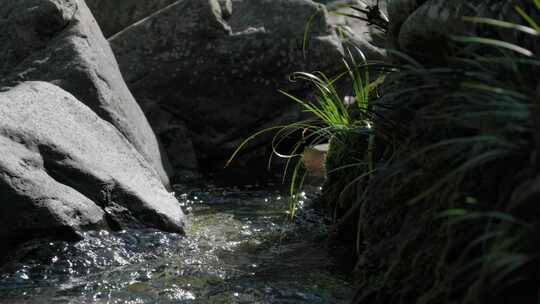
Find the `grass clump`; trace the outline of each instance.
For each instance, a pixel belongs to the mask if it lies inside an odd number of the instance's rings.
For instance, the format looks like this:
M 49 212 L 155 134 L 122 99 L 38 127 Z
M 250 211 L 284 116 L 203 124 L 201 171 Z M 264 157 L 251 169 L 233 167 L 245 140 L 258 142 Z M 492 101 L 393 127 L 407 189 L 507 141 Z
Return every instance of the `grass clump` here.
M 271 145 L 273 151 L 272 156 L 287 159 L 284 174 L 284 180 L 289 177 L 290 214 L 294 217 L 298 203 L 301 198 L 302 189 L 307 174 L 302 161 L 302 154 L 305 147 L 318 145 L 322 143 L 335 142 L 341 142 L 341 139 L 352 133 L 368 134 L 370 127 L 370 111 L 369 100 L 381 81 L 369 82 L 370 75 L 366 66 L 359 65 L 352 59 L 349 63 L 344 61 L 345 71 L 335 77 L 331 78 L 321 72 L 308 73 L 304 72 L 293 73 L 291 81 L 304 81 L 310 83 L 316 92 L 312 100 L 304 100 L 284 91 L 279 91 L 284 95 L 299 105 L 302 110 L 308 114 L 311 118 L 298 122 L 269 128 L 256 132 L 241 143 L 234 152 L 226 164 L 229 165 L 243 148 L 253 139 L 266 133 L 273 132 L 274 136 Z M 351 84 L 350 96 L 344 96 L 338 92 L 337 82 L 345 80 Z M 294 144 L 285 151 L 282 151 L 283 143 L 291 138 L 295 140 Z
M 540 59 L 534 48 L 494 36 L 452 37 L 454 52 L 442 61 L 425 66 L 414 60 L 405 60 L 390 74 L 381 89 L 383 96 L 373 104 L 376 113 L 374 123 L 377 130 L 376 140 L 386 143 L 385 151 L 379 154 L 374 172 L 368 183 L 363 182 L 353 199 L 358 221 L 356 242 L 359 257 L 358 270 L 362 287 L 355 298 L 355 303 L 483 303 L 487 302 L 508 303 L 518 300 L 523 303 L 540 302 L 539 247 L 533 244 L 540 234 L 538 229 L 540 210 L 536 206 L 540 191 L 537 184 L 538 170 L 538 81 Z M 526 41 L 538 40 L 533 17 L 523 18 L 525 25 L 484 18 L 466 17 L 465 21 L 480 24 L 489 28 L 503 28 L 527 35 Z M 523 16 L 525 9 L 515 8 Z

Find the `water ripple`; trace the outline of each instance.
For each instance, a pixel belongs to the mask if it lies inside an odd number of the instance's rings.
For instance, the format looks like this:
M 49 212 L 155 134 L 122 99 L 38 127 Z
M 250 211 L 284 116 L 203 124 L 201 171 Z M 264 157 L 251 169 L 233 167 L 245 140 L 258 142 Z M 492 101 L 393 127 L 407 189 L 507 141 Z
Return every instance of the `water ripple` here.
M 0 303 L 201 303 L 346 303 L 352 290 L 347 278 L 337 270 L 331 247 L 323 246 L 326 230 L 324 219 L 312 211 L 300 211 L 296 221 L 291 223 L 285 211 L 287 202 L 278 192 L 253 188 L 224 188 L 210 186 L 201 188 L 176 188 L 179 200 L 189 212 L 187 237 L 153 230 L 133 230 L 114 232 L 101 231 L 85 233 L 83 240 L 77 243 L 55 242 L 30 244 L 29 254 L 19 263 L 11 265 L 6 272 L 0 275 Z M 302 201 L 308 201 L 309 193 Z

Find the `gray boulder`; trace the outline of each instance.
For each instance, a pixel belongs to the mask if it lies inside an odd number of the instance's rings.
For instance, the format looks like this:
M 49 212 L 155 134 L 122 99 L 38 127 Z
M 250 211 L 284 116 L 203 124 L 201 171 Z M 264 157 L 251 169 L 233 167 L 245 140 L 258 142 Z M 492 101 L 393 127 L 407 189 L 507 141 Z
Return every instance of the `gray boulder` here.
M 293 102 L 279 93 L 279 89 L 290 92 L 301 98 L 306 97 L 312 88 L 303 83 L 289 81 L 290 74 L 296 71 L 323 71 L 332 74 L 342 69 L 342 46 L 328 18 L 325 7 L 310 0 L 185 0 L 176 2 L 123 30 L 109 39 L 127 83 L 148 116 L 151 123 L 162 139 L 164 134 L 177 144 L 183 142 L 183 147 L 193 146 L 199 164 L 205 166 L 214 161 L 217 167 L 222 167 L 225 159 L 240 142 L 255 131 L 266 127 L 298 120 L 301 113 Z M 176 152 L 178 147 L 165 146 L 173 163 L 182 164 L 184 156 Z M 185 125 L 191 138 L 190 144 L 180 132 L 176 137 L 170 130 L 179 125 Z M 308 38 L 304 47 L 304 32 L 309 19 Z M 170 119 L 164 121 L 162 112 L 168 112 Z
M 156 13 L 160 10 L 178 1 L 179 0 L 117 0 L 113 1 L 109 0 L 86 0 L 86 2 L 100 26 L 105 37 L 110 37 L 129 26 L 142 20 Z M 230 0 L 217 0 L 221 6 L 222 12 L 226 17 L 232 15 L 232 4 Z
M 363 1 L 355 0 L 336 0 L 327 3 L 328 10 L 335 14 L 330 14 L 329 19 L 332 24 L 334 24 L 343 37 L 344 47 L 349 49 L 353 53 L 360 50 L 368 61 L 386 61 L 386 55 L 385 47 L 386 41 L 386 36 L 383 30 L 363 20 L 339 14 L 344 14 L 366 18 L 366 15 L 347 6 L 353 6 L 360 9 L 369 10 L 372 6 L 376 5 L 377 0 L 367 0 Z M 386 8 L 385 1 L 380 1 L 379 6 L 382 13 L 386 15 Z
M 92 11 L 94 16 L 99 24 L 105 36 L 109 37 L 117 33 L 123 29 L 149 16 L 157 11 L 178 0 L 102 0 L 86 0 L 87 4 Z
M 387 0 L 387 8 L 388 16 L 390 20 L 389 28 L 387 36 L 387 44 L 389 48 L 394 49 L 399 49 L 398 40 L 399 33 L 402 25 L 412 12 L 421 5 L 421 3 L 427 0 Z
M 45 237 L 75 240 L 82 229 L 109 228 L 118 229 L 147 226 L 174 232 L 182 232 L 183 222 L 183 213 L 175 197 L 166 190 L 156 172 L 141 155 L 114 126 L 98 117 L 93 111 L 61 88 L 44 82 L 25 82 L 11 88 L 4 88 L 4 92 L 0 92 L 0 178 L 0 221 L 4 225 L 0 231 L 1 255 L 17 244 L 36 237 Z
M 144 114 L 126 86 L 108 42 L 103 36 L 90 11 L 83 0 L 3 0 L 0 9 L 0 71 L 0 84 L 8 84 L 23 81 L 35 80 L 51 82 L 63 88 L 89 107 L 103 119 L 113 124 L 153 166 L 165 185 L 169 184 L 166 168 L 170 169 L 166 157 L 162 155 L 157 139 Z

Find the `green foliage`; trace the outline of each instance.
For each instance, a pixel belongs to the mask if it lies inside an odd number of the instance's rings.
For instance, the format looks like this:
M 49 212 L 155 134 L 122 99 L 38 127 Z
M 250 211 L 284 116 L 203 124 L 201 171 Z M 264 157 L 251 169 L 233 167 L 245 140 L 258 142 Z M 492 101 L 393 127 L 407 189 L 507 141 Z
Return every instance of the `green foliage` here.
M 297 161 L 292 168 L 291 197 L 295 199 L 305 177 L 299 159 L 305 142 L 317 143 L 330 140 L 332 147 L 327 156 L 327 181 L 323 193 L 338 226 L 348 233 L 353 231 L 355 246 L 359 255 L 370 250 L 370 239 L 383 243 L 385 237 L 397 235 L 413 214 L 429 214 L 427 218 L 412 219 L 422 233 L 403 240 L 390 262 L 381 262 L 376 271 L 382 273 L 375 285 L 384 285 L 381 292 L 387 292 L 396 286 L 404 288 L 390 299 L 408 303 L 412 294 L 417 303 L 458 303 L 509 302 L 505 296 L 517 294 L 528 301 L 540 302 L 540 250 L 538 245 L 540 209 L 536 206 L 540 191 L 536 182 L 540 165 L 538 79 L 530 75 L 540 75 L 540 57 L 530 46 L 494 37 L 453 36 L 455 51 L 437 66 L 425 66 L 407 55 L 389 50 L 401 62 L 391 67 L 381 66 L 387 73 L 371 84 L 365 65 L 346 64 L 347 70 L 333 80 L 320 73 L 296 73 L 296 79 L 312 83 L 318 96 L 313 101 L 305 101 L 283 92 L 313 116 L 313 120 L 279 127 L 273 145 L 275 155 Z M 538 39 L 540 32 L 538 22 L 523 9 L 516 7 L 516 13 L 523 18 L 524 25 L 481 17 L 464 17 L 465 21 L 488 27 L 518 32 L 530 39 Z M 349 76 L 354 97 L 354 106 L 344 104 L 336 89 L 336 82 L 344 76 Z M 298 142 L 289 153 L 279 153 L 277 148 L 282 139 L 299 130 L 308 135 Z M 540 0 L 531 0 L 533 5 L 540 13 Z M 381 234 L 367 236 L 365 231 Z M 373 219 L 374 214 L 385 219 Z M 296 204 L 292 201 L 292 215 Z M 425 285 L 414 286 L 419 281 Z
M 536 205 L 539 190 L 535 182 L 538 175 L 538 79 L 530 76 L 539 75 L 540 59 L 534 49 L 495 37 L 474 37 L 454 36 L 455 53 L 437 66 L 425 66 L 400 53 L 402 61 L 395 72 L 388 75 L 382 89 L 382 97 L 372 103 L 375 110 L 373 125 L 376 130 L 375 139 L 387 145 L 386 151 L 377 153 L 374 169 L 357 172 L 359 187 L 341 185 L 340 190 L 355 189 L 356 195 L 349 195 L 351 211 L 358 213 L 357 246 L 360 256 L 373 238 L 381 243 L 380 236 L 361 235 L 369 226 L 382 221 L 363 217 L 371 208 L 386 211 L 375 215 L 388 218 L 383 222 L 391 224 L 388 231 L 403 229 L 409 215 L 433 214 L 433 219 L 418 219 L 417 224 L 422 236 L 414 236 L 406 232 L 391 234 L 393 238 L 405 236 L 388 266 L 379 270 L 384 272 L 383 293 L 392 288 L 400 288 L 400 294 L 391 297 L 392 301 L 403 301 L 412 295 L 417 303 L 480 303 L 489 302 L 504 303 L 517 296 L 527 302 L 539 302 L 540 252 L 537 245 L 533 245 L 540 234 L 538 227 L 540 212 Z M 540 32 L 535 21 L 520 8 L 515 9 L 527 25 L 516 24 L 487 18 L 468 17 L 464 20 L 491 27 L 519 32 L 529 39 L 538 39 Z M 369 179 L 364 178 L 368 171 L 373 173 Z M 539 9 L 540 1 L 535 0 L 534 5 Z M 418 281 L 426 283 L 417 287 Z M 437 247 L 438 241 L 445 246 Z
M 373 83 L 369 83 L 369 73 L 367 67 L 359 65 L 352 60 L 352 64 L 344 61 L 345 71 L 336 77 L 330 78 L 320 72 L 311 73 L 299 72 L 293 74 L 292 81 L 304 81 L 310 83 L 314 88 L 316 93 L 313 100 L 303 100 L 284 91 L 279 91 L 285 96 L 298 104 L 302 110 L 311 115 L 311 119 L 287 125 L 273 127 L 256 132 L 241 143 L 233 153 L 225 166 L 230 164 L 247 144 L 255 138 L 269 132 L 275 133 L 272 143 L 273 156 L 287 159 L 284 175 L 284 181 L 289 176 L 290 215 L 294 217 L 300 196 L 307 173 L 304 169 L 302 161 L 302 150 L 307 145 L 315 145 L 329 141 L 333 138 L 339 138 L 345 134 L 361 132 L 369 128 L 369 98 L 381 81 L 380 79 Z M 344 97 L 339 94 L 336 83 L 345 76 L 352 85 L 351 90 L 353 103 L 346 104 Z M 281 152 L 280 147 L 283 141 L 298 133 L 303 134 L 289 151 Z
M 337 129 L 346 129 L 351 127 L 352 123 L 347 107 L 342 100 L 333 84 L 334 82 L 326 77 L 323 73 L 318 72 L 314 74 L 303 72 L 297 72 L 295 75 L 295 79 L 305 80 L 311 83 L 316 87 L 317 95 L 314 102 L 304 101 L 284 91 L 279 90 L 281 93 L 290 98 L 300 105 L 305 111 L 314 115 L 323 125 Z

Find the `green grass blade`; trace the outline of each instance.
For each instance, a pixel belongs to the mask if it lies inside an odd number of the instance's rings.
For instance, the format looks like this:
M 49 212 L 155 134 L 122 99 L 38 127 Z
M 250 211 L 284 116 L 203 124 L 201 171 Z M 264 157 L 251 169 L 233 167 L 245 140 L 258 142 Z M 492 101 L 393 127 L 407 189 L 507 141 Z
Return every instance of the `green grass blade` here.
M 490 46 L 503 48 L 520 54 L 528 57 L 532 57 L 534 55 L 531 51 L 519 46 L 505 41 L 494 39 L 481 37 L 461 36 L 452 36 L 452 40 L 459 42 L 473 44 L 480 44 Z
M 490 18 L 465 16 L 467 17 L 461 18 L 465 21 L 482 24 L 492 25 L 497 27 L 517 30 L 527 34 L 538 36 L 540 33 L 534 28 L 529 27 L 514 23 Z
M 518 6 L 514 6 L 515 11 L 539 34 L 540 34 L 540 27 L 537 22 L 530 17 L 523 9 Z M 535 5 L 538 5 L 537 1 L 535 1 Z
M 278 130 L 283 128 L 287 126 L 274 126 L 276 127 L 272 127 L 264 129 L 253 134 L 239 144 L 235 150 L 226 162 L 225 167 L 228 167 L 238 154 L 244 147 L 247 144 L 255 138 L 263 134 L 274 130 Z

